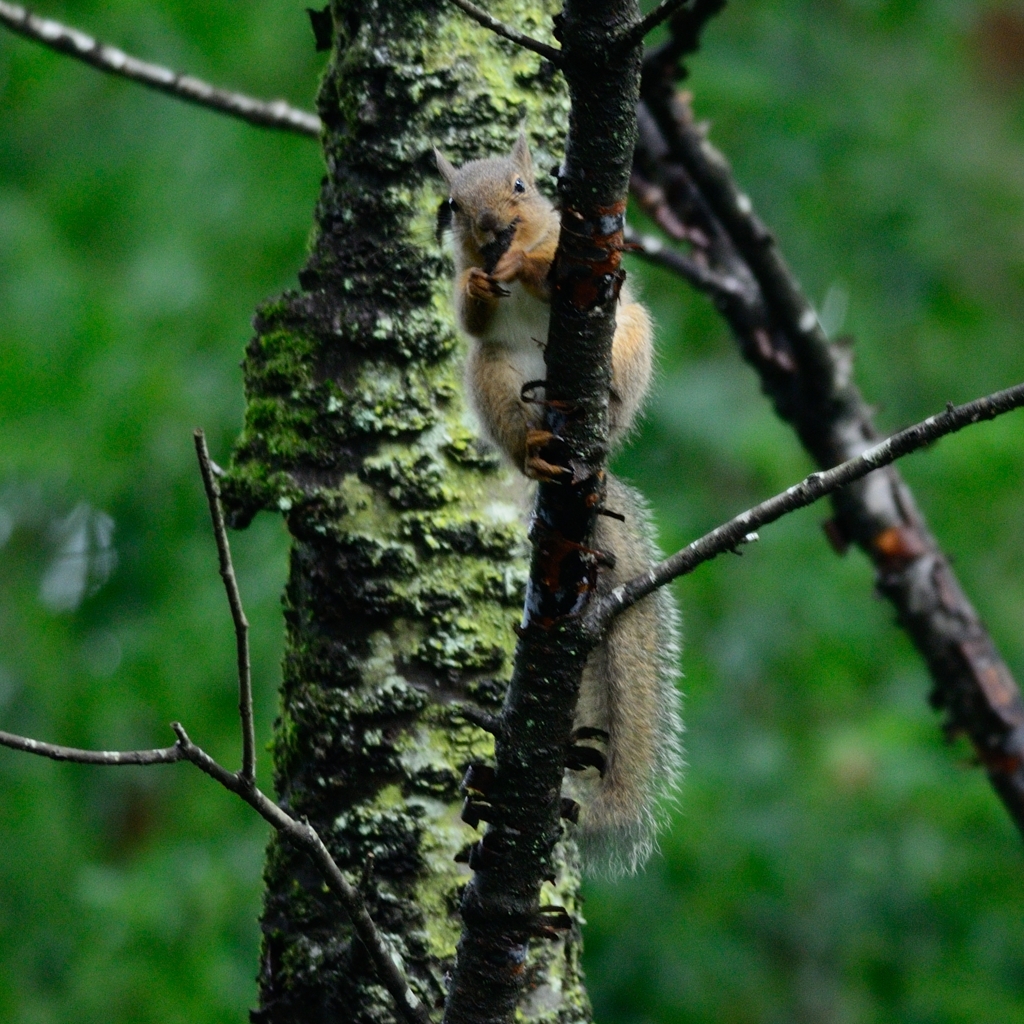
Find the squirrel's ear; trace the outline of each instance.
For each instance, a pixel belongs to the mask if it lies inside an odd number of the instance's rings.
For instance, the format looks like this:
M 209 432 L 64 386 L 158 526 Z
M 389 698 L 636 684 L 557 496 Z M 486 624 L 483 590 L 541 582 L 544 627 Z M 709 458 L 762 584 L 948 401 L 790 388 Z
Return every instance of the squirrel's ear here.
M 534 174 L 533 163 L 525 130 L 521 129 L 511 154 L 513 162 L 519 172 L 532 184 L 534 180 Z
M 456 174 L 456 169 L 443 155 L 435 146 L 434 151 L 435 159 L 438 171 L 450 187 Z

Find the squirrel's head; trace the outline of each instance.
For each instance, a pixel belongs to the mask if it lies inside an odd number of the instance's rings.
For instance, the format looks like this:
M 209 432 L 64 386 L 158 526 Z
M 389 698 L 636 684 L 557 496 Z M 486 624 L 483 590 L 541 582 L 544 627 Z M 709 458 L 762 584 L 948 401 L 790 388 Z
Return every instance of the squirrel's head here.
M 493 263 L 508 246 L 520 221 L 533 222 L 551 210 L 550 204 L 536 188 L 533 163 L 525 133 L 521 131 L 511 153 L 506 157 L 470 161 L 459 168 L 454 167 L 438 150 L 434 151 L 438 169 L 449 187 L 449 196 L 438 209 L 437 232 L 439 238 L 450 227 L 457 242 Z

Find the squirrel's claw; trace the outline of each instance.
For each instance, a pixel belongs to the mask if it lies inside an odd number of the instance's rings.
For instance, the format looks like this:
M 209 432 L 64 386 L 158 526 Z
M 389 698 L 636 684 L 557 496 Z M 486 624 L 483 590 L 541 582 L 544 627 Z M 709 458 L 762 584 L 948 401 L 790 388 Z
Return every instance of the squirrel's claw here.
M 469 765 L 461 784 L 462 791 L 470 795 L 486 798 L 493 783 L 495 773 L 493 767 L 478 762 L 474 762 Z
M 492 804 L 476 798 L 471 795 L 466 795 L 461 811 L 461 820 L 473 828 L 478 827 L 481 821 L 490 822 L 495 820 L 495 809 Z
M 470 296 L 477 299 L 494 299 L 507 296 L 511 293 L 499 284 L 493 275 L 488 274 L 479 267 L 472 267 L 469 273 L 466 284 L 467 291 Z
M 461 790 L 466 794 L 461 813 L 462 820 L 473 828 L 477 827 L 481 821 L 494 821 L 495 810 L 487 798 L 494 780 L 494 768 L 480 763 L 471 763 L 468 768 L 461 784 Z
M 596 748 L 585 745 L 575 745 L 570 748 L 567 755 L 565 768 L 575 771 L 582 771 L 588 768 L 595 768 L 603 777 L 607 766 L 607 760 L 604 754 Z
M 524 465 L 524 473 L 528 478 L 544 482 L 556 482 L 562 479 L 567 471 L 562 467 L 554 465 L 538 457 L 528 457 Z
M 541 481 L 552 482 L 559 480 L 571 471 L 564 467 L 551 463 L 538 453 L 556 437 L 553 433 L 545 430 L 532 429 L 527 431 L 526 442 L 526 448 L 527 452 L 523 471 L 527 477 Z
M 537 913 L 531 920 L 531 930 L 536 937 L 556 940 L 562 937 L 564 932 L 571 930 L 574 921 L 563 907 L 552 905 L 548 905 L 539 908 Z
M 607 760 L 604 751 L 587 743 L 587 741 L 596 742 L 606 745 L 610 743 L 610 736 L 607 731 L 599 728 L 583 726 L 574 730 L 570 737 L 570 747 L 566 761 L 566 767 L 571 770 L 580 771 L 590 768 L 596 768 L 601 775 L 605 773 Z

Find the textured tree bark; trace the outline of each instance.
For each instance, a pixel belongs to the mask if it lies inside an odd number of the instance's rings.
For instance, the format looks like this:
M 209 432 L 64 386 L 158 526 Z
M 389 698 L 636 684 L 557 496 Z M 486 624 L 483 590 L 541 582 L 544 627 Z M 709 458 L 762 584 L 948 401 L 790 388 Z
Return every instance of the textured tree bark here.
M 245 364 L 246 424 L 223 488 L 234 526 L 243 526 L 262 508 L 283 512 L 293 541 L 285 604 L 287 634 L 281 711 L 274 742 L 277 791 L 288 811 L 314 824 L 343 870 L 363 888 L 372 916 L 404 960 L 417 995 L 435 1012 L 441 1007 L 459 932 L 458 903 L 470 870 L 455 859 L 478 834 L 459 820 L 459 783 L 469 763 L 490 757 L 492 738 L 462 718 L 455 705 L 464 698 L 496 710 L 503 696 L 527 576 L 522 486 L 477 446 L 465 412 L 460 382 L 462 354 L 450 305 L 450 267 L 434 238 L 434 213 L 442 194 L 430 151 L 435 143 L 457 161 L 507 151 L 524 120 L 541 169 L 555 165 L 564 134 L 568 101 L 549 64 L 470 23 L 456 8 L 423 0 L 353 0 L 332 5 L 335 44 L 319 95 L 326 163 L 310 257 L 299 277 L 301 288 L 259 308 Z M 304 857 L 274 838 L 267 854 L 259 1008 L 251 1018 L 263 1023 L 395 1020 L 394 1011 L 343 913 Z M 579 937 L 571 931 L 560 942 L 532 944 L 525 967 L 528 993 L 520 1008 L 525 1019 L 586 1020 L 589 1012 L 579 970 Z M 496 4 L 494 12 L 535 35 L 547 35 L 556 7 L 546 2 Z M 552 898 L 574 909 L 579 876 L 563 864 Z

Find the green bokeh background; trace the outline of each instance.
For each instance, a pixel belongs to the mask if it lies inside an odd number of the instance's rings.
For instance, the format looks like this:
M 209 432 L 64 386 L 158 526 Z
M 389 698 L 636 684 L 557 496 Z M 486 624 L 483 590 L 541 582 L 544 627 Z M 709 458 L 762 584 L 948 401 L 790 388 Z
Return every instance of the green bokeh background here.
M 174 717 L 226 763 L 237 759 L 232 642 L 189 431 L 204 425 L 216 458 L 226 458 L 243 411 L 238 364 L 256 302 L 296 283 L 322 168 L 315 143 L 258 130 L 116 81 L 5 33 L 0 34 L 0 728 L 90 747 L 165 745 Z M 687 778 L 664 853 L 633 881 L 588 887 L 587 959 L 592 997 L 601 1022 L 1000 1024 L 1024 1019 L 1023 859 L 1020 841 L 964 745 L 946 746 L 926 698 L 930 682 L 887 605 L 872 598 L 872 571 L 859 553 L 839 560 L 824 543 L 817 507 L 769 528 L 744 556 L 710 564 L 677 588 L 686 623 Z M 831 328 L 855 336 L 858 378 L 885 430 L 1024 378 L 1024 7 L 938 0 L 737 0 L 710 28 L 688 84 L 713 132 Z M 89 770 L 0 752 L 0 1020 L 29 1024 L 207 1024 L 243 1021 L 254 998 L 263 824 L 247 809 L 188 768 Z M 619 466 L 649 494 L 670 549 L 799 478 L 811 467 L 787 428 L 776 421 L 710 304 L 662 274 L 634 267 L 659 325 L 661 373 L 644 428 Z M 902 467 L 1011 666 L 1024 672 L 1024 435 L 1020 413 L 947 440 Z M 299 3 L 81 1 L 43 9 L 136 54 L 262 96 L 311 105 L 321 64 Z M 266 515 L 233 541 L 253 635 L 259 735 L 265 743 L 276 704 L 286 543 L 281 523 Z M 104 546 L 111 519 L 117 565 Z

